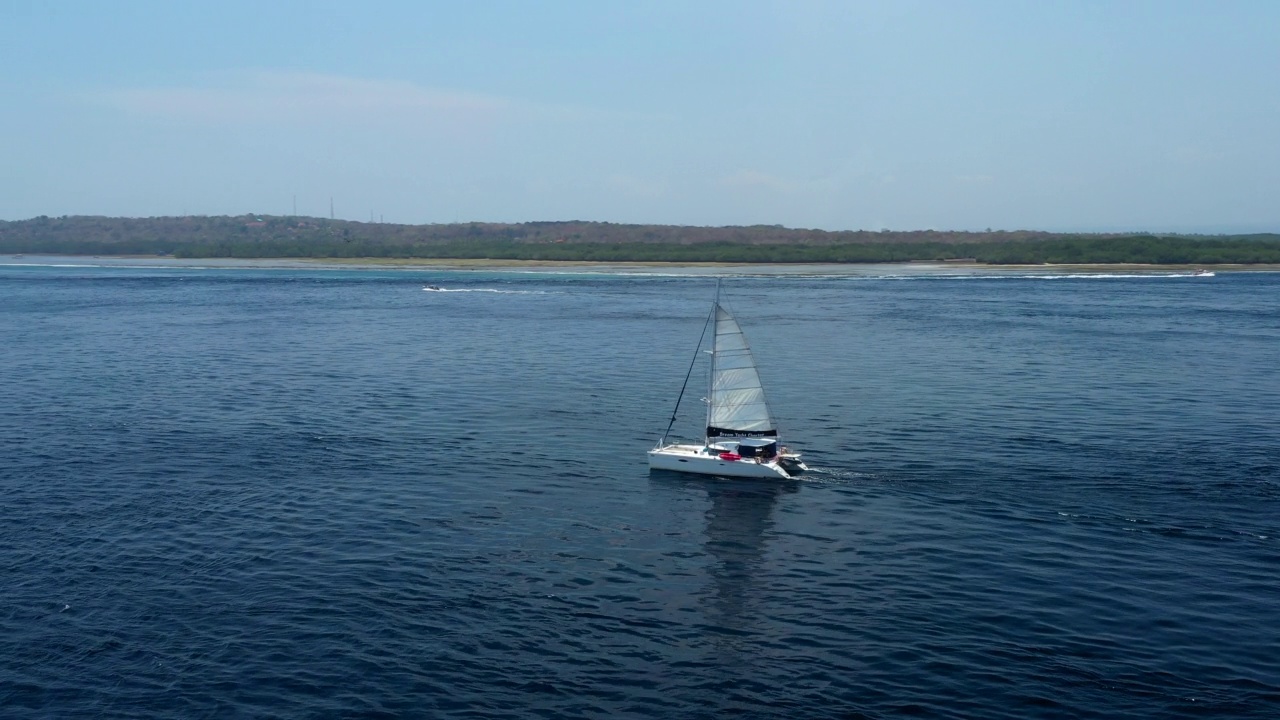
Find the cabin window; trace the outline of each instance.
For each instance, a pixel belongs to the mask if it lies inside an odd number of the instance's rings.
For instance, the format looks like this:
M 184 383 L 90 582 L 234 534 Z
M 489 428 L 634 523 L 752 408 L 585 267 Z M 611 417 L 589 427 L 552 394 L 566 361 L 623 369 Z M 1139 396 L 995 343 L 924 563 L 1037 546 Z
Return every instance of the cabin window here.
M 742 457 L 761 458 L 767 459 L 777 456 L 777 446 L 776 442 L 756 440 L 745 440 L 739 443 L 738 452 Z

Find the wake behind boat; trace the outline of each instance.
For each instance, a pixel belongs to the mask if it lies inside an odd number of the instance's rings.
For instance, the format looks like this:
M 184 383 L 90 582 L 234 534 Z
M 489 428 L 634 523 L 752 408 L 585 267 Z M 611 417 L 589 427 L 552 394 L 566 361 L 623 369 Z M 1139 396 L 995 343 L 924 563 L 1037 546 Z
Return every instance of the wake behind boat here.
M 682 390 L 666 432 L 655 448 L 648 453 L 650 468 L 709 475 L 740 477 L 788 479 L 808 469 L 798 454 L 779 444 L 778 430 L 769 409 L 754 360 L 744 334 L 736 320 L 720 303 L 719 283 L 708 324 L 714 323 L 705 441 L 701 444 L 667 443 L 667 438 L 678 414 Z

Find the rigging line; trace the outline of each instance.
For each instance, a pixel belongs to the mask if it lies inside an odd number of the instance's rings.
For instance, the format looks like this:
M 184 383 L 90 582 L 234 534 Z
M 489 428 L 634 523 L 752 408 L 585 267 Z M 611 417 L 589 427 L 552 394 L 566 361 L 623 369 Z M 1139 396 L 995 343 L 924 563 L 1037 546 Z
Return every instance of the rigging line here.
M 701 350 L 702 344 L 706 334 L 706 329 L 711 323 L 715 313 L 716 307 L 714 304 L 705 323 L 688 370 L 674 409 L 669 424 L 660 441 L 659 447 L 665 444 L 666 439 L 677 418 L 679 407 L 688 382 Z

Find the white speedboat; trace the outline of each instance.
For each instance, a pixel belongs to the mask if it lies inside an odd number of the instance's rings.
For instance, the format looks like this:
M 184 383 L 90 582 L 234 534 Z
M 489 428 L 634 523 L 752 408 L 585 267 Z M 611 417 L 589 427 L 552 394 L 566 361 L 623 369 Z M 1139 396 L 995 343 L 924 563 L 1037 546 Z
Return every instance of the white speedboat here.
M 650 468 L 700 474 L 739 477 L 788 479 L 808 469 L 798 454 L 779 444 L 778 430 L 770 412 L 752 354 L 737 320 L 720 303 L 719 284 L 707 324 L 714 324 L 711 358 L 705 441 L 700 444 L 674 442 L 668 443 L 667 436 L 678 414 L 680 399 L 663 438 L 648 454 Z

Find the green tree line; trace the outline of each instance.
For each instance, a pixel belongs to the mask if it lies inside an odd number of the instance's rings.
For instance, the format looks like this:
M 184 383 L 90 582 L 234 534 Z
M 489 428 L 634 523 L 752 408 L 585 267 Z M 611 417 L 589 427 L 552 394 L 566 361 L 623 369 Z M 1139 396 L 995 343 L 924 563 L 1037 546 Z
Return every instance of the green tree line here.
M 1280 263 L 1280 240 L 1201 240 L 1137 236 L 1107 239 L 1080 238 L 1018 243 L 938 244 L 866 243 L 816 246 L 811 245 L 665 244 L 616 244 L 588 243 L 544 245 L 485 240 L 428 245 L 390 245 L 361 242 L 296 243 L 284 242 L 238 243 L 226 242 L 192 245 L 176 249 L 175 256 L 193 258 L 284 258 L 295 257 L 328 258 L 409 258 L 627 262 L 833 263 L 873 263 L 970 259 L 976 262 L 994 264 L 1040 264 L 1141 263 L 1164 264 Z
M 89 255 L 168 255 L 186 258 L 407 258 L 631 262 L 840 263 L 970 260 L 992 264 L 1043 264 L 1140 263 L 1167 264 L 1280 263 L 1280 234 L 1224 236 L 1013 233 L 942 233 L 931 231 L 912 233 L 828 233 L 763 226 L 740 228 L 676 228 L 672 226 L 623 226 L 606 223 L 528 223 L 517 225 L 470 223 L 435 226 L 395 226 L 310 219 L 245 216 L 233 218 L 44 218 L 0 224 L 0 254 L 39 253 Z

